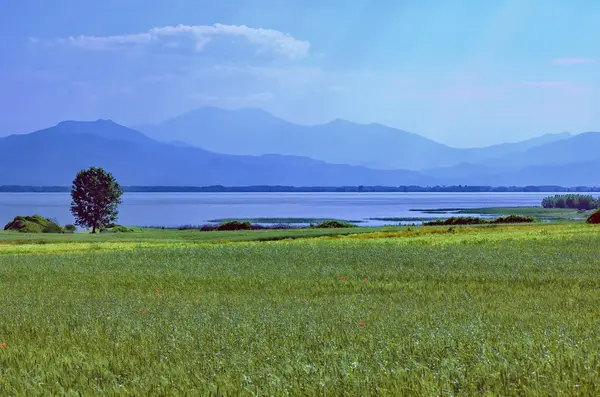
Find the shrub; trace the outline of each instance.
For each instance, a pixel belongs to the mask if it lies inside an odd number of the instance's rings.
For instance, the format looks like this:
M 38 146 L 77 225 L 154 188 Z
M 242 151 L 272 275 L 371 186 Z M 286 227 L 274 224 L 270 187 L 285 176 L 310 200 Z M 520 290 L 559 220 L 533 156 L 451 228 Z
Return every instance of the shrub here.
M 118 225 L 118 226 L 113 227 L 112 230 L 115 233 L 126 233 L 135 231 L 133 229 Z
M 224 231 L 246 230 L 252 230 L 253 228 L 252 224 L 250 222 L 244 221 L 246 222 L 236 221 L 230 221 L 228 222 L 223 223 L 215 228 L 217 229 L 215 230 Z
M 52 222 L 50 222 L 43 228 L 42 233 L 63 233 L 64 231 L 62 227 L 56 223 Z
M 530 223 L 535 221 L 535 219 L 531 217 L 522 216 L 518 215 L 508 215 L 510 216 L 500 217 L 495 219 L 489 220 L 481 218 L 473 217 L 455 217 L 427 222 L 423 223 L 424 226 L 441 226 L 464 225 L 494 224 L 524 223 Z
M 425 226 L 437 226 L 458 225 L 473 225 L 485 223 L 485 220 L 480 218 L 474 217 L 450 217 L 450 218 L 431 221 L 422 223 Z
M 557 195 L 544 198 L 542 202 L 542 207 L 547 208 L 568 208 L 582 210 L 588 210 L 600 208 L 600 200 L 590 195 L 570 194 L 565 194 L 563 195 Z
M 24 217 L 20 216 L 15 217 L 12 221 L 5 225 L 4 230 L 16 231 L 24 233 L 62 233 L 63 230 L 57 222 L 38 215 Z
M 503 217 L 502 217 L 492 220 L 491 223 L 497 223 L 495 224 L 504 223 L 531 223 L 535 221 L 535 218 L 526 216 L 516 215 L 511 215 Z
M 115 224 L 109 224 L 108 227 L 107 227 L 100 229 L 100 233 L 123 233 L 134 232 L 134 230 L 121 225 Z
M 357 227 L 359 226 L 344 221 L 334 220 L 330 220 L 321 223 L 316 226 L 316 228 L 352 228 Z
M 64 228 L 65 232 L 72 233 L 74 233 L 76 230 L 76 226 L 72 224 L 66 224 Z
M 587 222 L 587 223 L 592 224 L 600 224 L 600 210 L 598 210 L 588 217 Z

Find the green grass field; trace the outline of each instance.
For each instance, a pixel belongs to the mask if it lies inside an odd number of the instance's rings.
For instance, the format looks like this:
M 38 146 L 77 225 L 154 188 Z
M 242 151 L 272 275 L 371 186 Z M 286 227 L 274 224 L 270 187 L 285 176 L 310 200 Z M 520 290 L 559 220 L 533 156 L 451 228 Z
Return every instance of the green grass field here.
M 62 395 L 159 396 L 186 395 L 283 395 L 497 396 L 565 396 L 600 395 L 600 227 L 575 223 L 469 227 L 425 227 L 328 231 L 328 235 L 289 235 L 296 240 L 268 241 L 240 241 L 280 237 L 285 231 L 226 232 L 162 231 L 151 230 L 116 235 L 26 236 L 0 232 L 0 323 L 0 396 Z

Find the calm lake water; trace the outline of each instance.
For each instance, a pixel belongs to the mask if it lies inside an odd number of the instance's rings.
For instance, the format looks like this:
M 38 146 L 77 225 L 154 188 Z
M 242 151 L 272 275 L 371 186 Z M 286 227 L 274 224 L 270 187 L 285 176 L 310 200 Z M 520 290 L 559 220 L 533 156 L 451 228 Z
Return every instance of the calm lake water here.
M 510 206 L 538 206 L 543 198 L 554 193 L 128 193 L 123 196 L 118 223 L 127 225 L 150 226 L 178 226 L 188 224 L 203 224 L 212 219 L 229 218 L 331 218 L 353 220 L 366 220 L 378 217 L 429 217 L 434 216 L 410 211 L 410 209 L 503 207 Z M 0 224 L 4 225 L 18 215 L 29 215 L 36 214 L 57 219 L 62 225 L 73 221 L 69 208 L 71 196 L 67 193 L 0 193 Z M 370 221 L 364 224 L 374 225 L 391 222 L 378 222 Z

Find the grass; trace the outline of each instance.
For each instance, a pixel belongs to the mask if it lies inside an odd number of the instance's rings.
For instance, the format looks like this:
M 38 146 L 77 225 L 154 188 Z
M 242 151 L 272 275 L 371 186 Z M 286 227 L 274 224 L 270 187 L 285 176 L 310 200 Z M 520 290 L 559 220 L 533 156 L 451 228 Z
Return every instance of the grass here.
M 488 395 L 523 396 L 596 395 L 600 394 L 599 316 L 600 227 L 574 223 L 566 224 L 454 227 L 407 227 L 314 238 L 267 242 L 232 241 L 223 244 L 177 231 L 141 232 L 120 236 L 82 236 L 75 244 L 47 240 L 42 244 L 8 244 L 1 249 L 23 250 L 21 255 L 0 255 L 0 345 L 0 395 L 370 395 L 411 396 L 434 395 Z M 26 254 L 31 247 L 63 247 L 60 254 Z M 110 250 L 78 252 L 78 245 L 110 246 Z M 128 245 L 140 244 L 140 249 L 128 249 Z
M 357 228 L 335 229 L 298 229 L 264 230 L 220 231 L 203 232 L 196 230 L 182 230 L 143 228 L 134 228 L 135 232 L 125 233 L 105 233 L 91 234 L 87 232 L 68 234 L 35 234 L 0 231 L 0 255 L 8 253 L 31 252 L 45 252 L 53 250 L 87 250 L 94 246 L 96 250 L 111 250 L 115 247 L 137 247 L 150 248 L 154 246 L 162 247 L 176 244 L 188 246 L 197 244 L 252 241 L 272 241 L 304 238 L 315 238 L 328 236 L 371 233 L 375 231 L 396 231 L 402 229 L 399 227 L 388 227 L 384 228 Z
M 411 209 L 411 211 L 416 211 L 428 214 L 471 214 L 497 216 L 513 215 L 530 216 L 540 220 L 551 221 L 578 221 L 586 219 L 593 211 L 578 212 L 578 210 L 572 209 L 549 208 L 535 207 L 493 207 L 491 208 L 472 208 L 468 209 L 464 208 L 420 209 Z

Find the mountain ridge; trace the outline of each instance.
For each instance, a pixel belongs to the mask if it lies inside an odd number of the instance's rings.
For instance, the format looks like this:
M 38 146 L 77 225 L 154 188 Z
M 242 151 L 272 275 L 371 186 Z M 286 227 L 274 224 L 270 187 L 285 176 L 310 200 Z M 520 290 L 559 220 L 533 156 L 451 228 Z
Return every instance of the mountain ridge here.
M 213 185 L 236 186 L 267 185 L 302 186 L 338 186 L 465 185 L 516 186 L 535 185 L 588 186 L 600 183 L 595 171 L 600 164 L 595 148 L 600 147 L 600 133 L 590 132 L 532 147 L 482 164 L 472 163 L 466 159 L 451 167 L 431 168 L 419 172 L 408 170 L 383 170 L 354 165 L 329 163 L 304 156 L 272 154 L 249 156 L 221 154 L 180 143 L 170 144 L 154 140 L 135 130 L 103 119 L 88 122 L 68 121 L 29 134 L 11 135 L 0 139 L 0 185 L 29 185 L 46 186 L 70 184 L 73 177 L 80 169 L 95 166 L 106 168 L 124 185 L 150 186 L 208 186 Z
M 0 185 L 53 185 L 70 184 L 77 171 L 90 166 L 100 166 L 112 172 L 123 185 L 284 185 L 288 184 L 300 186 L 314 185 L 409 184 L 434 179 L 409 171 L 382 171 L 353 166 L 331 164 L 299 156 L 264 155 L 260 156 L 238 156 L 218 154 L 194 147 L 180 147 L 155 141 L 132 129 L 115 123 L 101 120 L 94 122 L 67 122 L 28 134 L 14 135 L 0 139 Z M 19 164 L 19 167 L 9 167 L 10 164 Z
M 155 139 L 162 141 L 180 141 L 218 153 L 241 155 L 257 155 L 269 153 L 306 156 L 332 163 L 367 166 L 380 169 L 404 169 L 416 171 L 433 168 L 448 167 L 466 161 L 481 163 L 491 158 L 499 157 L 557 140 L 568 139 L 566 133 L 548 134 L 516 143 L 506 143 L 479 148 L 456 148 L 445 145 L 414 133 L 376 123 L 362 124 L 340 119 L 336 119 L 323 124 L 309 125 L 294 124 L 279 118 L 261 109 L 246 108 L 238 109 L 223 109 L 212 107 L 206 107 L 193 110 L 158 124 L 138 127 L 140 131 Z

